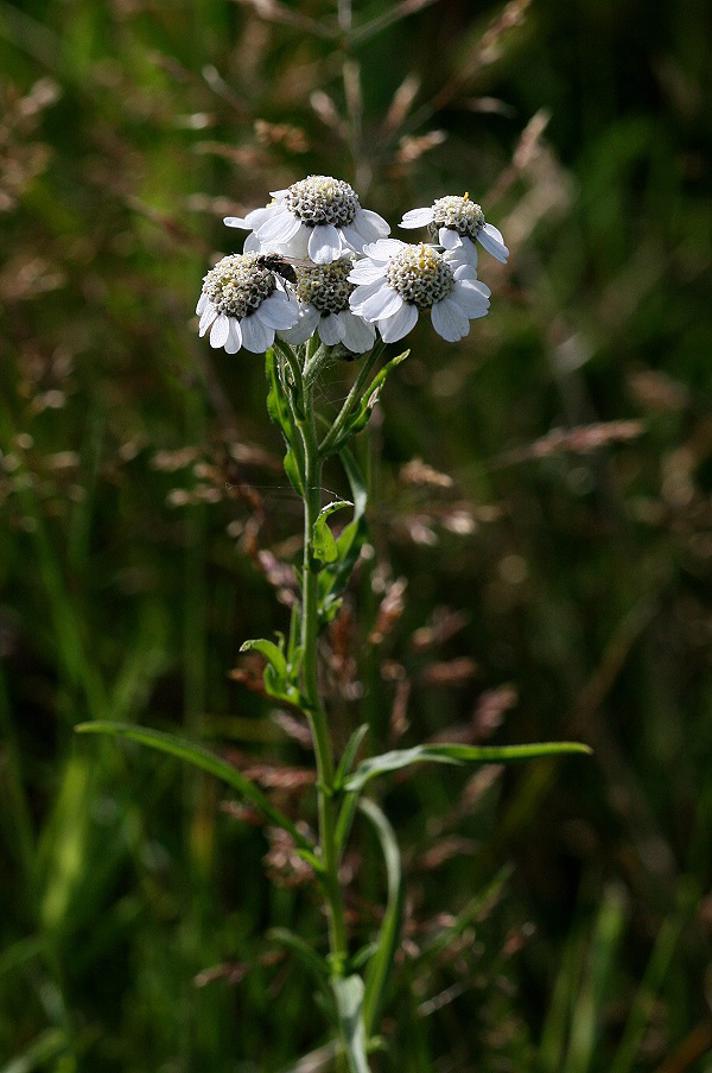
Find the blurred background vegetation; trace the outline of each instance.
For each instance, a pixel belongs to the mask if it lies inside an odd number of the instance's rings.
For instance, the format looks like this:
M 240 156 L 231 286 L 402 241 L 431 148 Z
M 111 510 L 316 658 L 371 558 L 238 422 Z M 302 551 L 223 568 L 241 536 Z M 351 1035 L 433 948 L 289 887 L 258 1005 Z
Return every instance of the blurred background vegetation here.
M 275 711 L 256 689 L 258 667 L 236 653 L 242 639 L 284 627 L 300 509 L 279 471 L 279 437 L 265 417 L 262 362 L 243 352 L 232 359 L 198 341 L 192 314 L 202 276 L 215 256 L 236 248 L 220 218 L 264 204 L 267 193 L 311 172 L 333 173 L 358 184 L 364 203 L 397 222 L 403 210 L 467 189 L 504 233 L 513 254 L 505 269 L 482 253 L 480 274 L 494 289 L 492 314 L 455 347 L 419 327 L 412 357 L 389 383 L 378 424 L 360 446 L 371 473 L 373 549 L 323 650 L 337 740 L 368 717 L 373 748 L 445 735 L 473 742 L 579 737 L 595 746 L 595 758 L 468 774 L 423 769 L 380 790 L 404 848 L 408 885 L 407 930 L 389 1002 L 379 1071 L 517 1073 L 710 1073 L 712 756 L 707 592 L 710 555 L 710 201 L 704 166 L 709 143 L 710 32 L 704 5 L 618 0 L 357 3 L 202 0 L 0 0 L 0 419 L 3 526 L 0 707 L 0 1070 L 4 1073 L 243 1073 L 330 1068 L 328 1042 L 309 978 L 267 931 L 285 925 L 319 944 L 325 927 L 311 887 L 285 844 L 213 783 L 167 759 L 106 740 L 77 740 L 72 725 L 88 718 L 127 719 L 180 730 L 218 747 L 291 810 L 313 815 L 308 741 L 293 713 Z M 384 883 L 377 847 L 360 827 L 347 862 L 353 941 L 367 941 L 377 923 Z M 323 385 L 325 407 L 345 394 L 354 369 L 342 363 Z

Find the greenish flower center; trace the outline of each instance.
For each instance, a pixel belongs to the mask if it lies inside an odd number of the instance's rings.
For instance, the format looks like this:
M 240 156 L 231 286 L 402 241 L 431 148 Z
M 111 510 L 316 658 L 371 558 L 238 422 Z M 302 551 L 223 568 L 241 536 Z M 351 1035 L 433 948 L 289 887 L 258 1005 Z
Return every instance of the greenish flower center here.
M 453 273 L 449 265 L 433 247 L 423 243 L 406 248 L 394 256 L 389 263 L 386 274 L 387 283 L 408 302 L 412 303 L 422 309 L 428 309 L 451 293 L 455 283 Z
M 298 269 L 296 294 L 300 302 L 313 305 L 323 315 L 341 312 L 349 308 L 349 298 L 355 286 L 346 279 L 353 266 L 353 261 L 349 258 L 326 265 L 305 269 Z
M 480 205 L 470 200 L 468 195 L 463 196 L 449 195 L 436 200 L 433 204 L 433 225 L 436 229 L 444 227 L 454 230 L 460 235 L 475 239 L 479 231 L 485 223 L 485 217 Z
M 352 187 L 345 181 L 328 176 L 314 175 L 297 182 L 290 187 L 285 199 L 287 208 L 306 225 L 311 227 L 321 224 L 329 224 L 344 226 L 351 223 L 360 207 L 359 199 Z
M 228 255 L 220 260 L 204 277 L 202 289 L 219 313 L 241 318 L 253 313 L 275 290 L 276 282 L 274 274 L 259 264 L 260 255 L 247 253 Z

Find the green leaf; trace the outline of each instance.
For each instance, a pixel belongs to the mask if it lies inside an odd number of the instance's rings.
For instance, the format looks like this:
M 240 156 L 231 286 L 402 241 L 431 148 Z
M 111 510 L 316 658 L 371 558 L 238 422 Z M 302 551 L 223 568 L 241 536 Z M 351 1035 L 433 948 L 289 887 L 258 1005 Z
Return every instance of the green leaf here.
M 348 792 L 343 795 L 343 802 L 338 815 L 335 832 L 335 839 L 339 855 L 342 855 L 345 850 L 355 815 L 358 804 L 359 796 L 359 792 Z
M 283 649 L 284 645 L 284 638 L 280 636 L 280 645 L 262 638 L 245 641 L 240 648 L 241 652 L 253 650 L 259 652 L 267 661 L 264 671 L 263 678 L 265 690 L 271 697 L 293 704 L 300 704 L 299 689 L 293 684 L 293 672 L 286 660 Z
M 312 548 L 314 557 L 319 561 L 325 563 L 334 562 L 338 556 L 337 542 L 327 522 L 328 518 L 334 513 L 347 507 L 353 507 L 354 504 L 347 500 L 335 500 L 322 508 L 312 528 Z
M 343 796 L 343 801 L 337 819 L 335 831 L 335 839 L 338 853 L 340 857 L 345 850 L 353 822 L 360 795 L 356 792 L 345 792 Z M 334 779 L 334 789 L 337 793 L 344 791 L 344 783 L 352 768 L 360 746 L 368 731 L 368 724 L 362 724 L 352 734 L 345 748 L 336 771 Z
M 392 370 L 404 361 L 410 355 L 410 350 L 406 350 L 389 361 L 379 370 L 361 399 L 359 404 L 347 424 L 344 437 L 349 437 L 362 430 L 368 422 L 386 381 Z
M 268 387 L 267 400 L 267 411 L 272 421 L 278 424 L 288 444 L 291 443 L 293 428 L 288 403 L 284 396 L 278 373 L 276 356 L 273 349 L 269 349 L 265 355 L 265 370 Z
M 268 387 L 267 400 L 267 410 L 270 417 L 280 428 L 287 447 L 283 462 L 285 472 L 293 488 L 299 495 L 303 495 L 304 483 L 297 455 L 295 451 L 295 431 L 289 404 L 284 394 L 284 390 L 279 376 L 277 360 L 274 350 L 270 348 L 265 355 L 265 369 Z
M 345 747 L 334 776 L 334 787 L 335 791 L 339 790 L 343 784 L 344 780 L 351 770 L 359 749 L 369 729 L 368 724 L 364 723 L 359 726 L 351 735 Z
M 460 765 L 471 763 L 493 763 L 502 764 L 527 761 L 553 756 L 572 754 L 591 754 L 592 750 L 584 744 L 575 742 L 550 742 L 508 746 L 485 746 L 481 747 L 453 744 L 443 744 L 423 745 L 404 750 L 391 751 L 363 761 L 352 776 L 345 781 L 345 788 L 350 791 L 359 791 L 372 779 L 380 775 L 403 768 L 412 764 L 431 762 Z
M 313 848 L 311 844 L 301 833 L 290 819 L 274 806 L 258 787 L 248 779 L 236 768 L 215 754 L 195 743 L 158 730 L 138 725 L 104 721 L 93 721 L 76 725 L 74 729 L 77 733 L 106 734 L 122 737 L 181 759 L 220 779 L 239 793 L 273 823 L 287 831 L 299 847 L 308 850 Z
M 240 652 L 252 651 L 256 651 L 263 655 L 268 662 L 274 669 L 280 679 L 286 681 L 287 675 L 287 665 L 285 657 L 280 647 L 273 642 L 262 638 L 245 640 L 240 648 Z
M 360 976 L 352 975 L 345 977 L 332 978 L 332 986 L 336 1001 L 339 1023 L 348 1062 L 350 1073 L 370 1073 L 366 1050 L 367 1039 L 363 1016 L 364 984 Z
M 380 841 L 386 867 L 388 899 L 379 934 L 376 951 L 369 963 L 366 975 L 363 1008 L 364 1025 L 367 1037 L 371 1035 L 380 1011 L 385 989 L 399 943 L 403 912 L 404 893 L 399 849 L 393 829 L 380 807 L 370 800 L 363 800 L 360 804 L 360 809 L 373 825 Z
M 290 483 L 299 496 L 303 496 L 304 492 L 304 482 L 294 450 L 290 447 L 286 452 L 283 458 L 283 467 Z

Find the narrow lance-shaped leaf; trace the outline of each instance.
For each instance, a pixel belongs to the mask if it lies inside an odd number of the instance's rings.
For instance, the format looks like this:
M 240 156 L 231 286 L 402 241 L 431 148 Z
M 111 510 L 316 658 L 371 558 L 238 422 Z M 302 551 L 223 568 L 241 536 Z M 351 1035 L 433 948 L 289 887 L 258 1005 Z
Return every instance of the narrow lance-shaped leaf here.
M 346 427 L 345 436 L 350 436 L 362 430 L 368 422 L 374 407 L 380 397 L 381 392 L 390 373 L 409 356 L 411 350 L 406 350 L 389 361 L 379 370 L 361 399 L 357 408 L 351 417 Z
M 266 403 L 269 416 L 280 428 L 287 443 L 290 444 L 293 431 L 288 404 L 282 392 L 277 370 L 277 359 L 273 350 L 269 349 L 265 355 L 265 370 L 268 387 L 268 391 Z
M 367 1039 L 363 1016 L 364 983 L 360 976 L 352 975 L 345 978 L 332 978 L 332 986 L 336 1001 L 340 1028 L 349 1066 L 350 1073 L 370 1073 L 366 1050 Z
M 239 793 L 273 823 L 287 831 L 300 848 L 311 851 L 312 845 L 300 832 L 291 820 L 273 805 L 257 786 L 248 779 L 237 769 L 215 754 L 195 743 L 158 730 L 137 725 L 105 721 L 94 721 L 76 725 L 74 729 L 79 733 L 108 734 L 125 738 L 181 759 L 220 779 Z
M 386 867 L 388 899 L 379 934 L 376 951 L 370 961 L 366 972 L 363 1016 L 367 1038 L 371 1034 L 377 1021 L 385 989 L 399 943 L 402 920 L 404 896 L 399 848 L 392 826 L 381 809 L 372 800 L 363 800 L 360 804 L 360 809 L 373 825 L 380 841 Z
M 285 473 L 296 493 L 303 496 L 304 486 L 303 479 L 295 449 L 295 431 L 289 406 L 281 385 L 278 373 L 277 359 L 273 350 L 269 349 L 265 355 L 265 371 L 268 385 L 267 402 L 267 408 L 269 416 L 280 428 L 287 447 L 283 462 Z
M 548 742 L 508 746 L 485 746 L 481 747 L 453 744 L 441 744 L 423 745 L 404 750 L 395 750 L 364 760 L 344 784 L 346 791 L 359 791 L 373 778 L 417 763 L 432 762 L 459 765 L 474 763 L 492 763 L 503 764 L 521 762 L 566 754 L 591 754 L 592 750 L 584 744 L 575 742 Z
M 359 749 L 369 729 L 368 723 L 364 723 L 359 726 L 351 735 L 345 747 L 339 762 L 334 778 L 334 787 L 336 791 L 340 789 L 346 776 L 350 773 Z

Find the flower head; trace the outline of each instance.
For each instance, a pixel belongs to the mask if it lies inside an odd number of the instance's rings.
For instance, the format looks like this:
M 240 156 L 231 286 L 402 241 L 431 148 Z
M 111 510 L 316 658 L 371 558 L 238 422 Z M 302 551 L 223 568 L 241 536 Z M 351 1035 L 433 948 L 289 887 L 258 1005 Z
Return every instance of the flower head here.
M 372 325 L 350 311 L 349 299 L 356 286 L 347 279 L 354 265 L 350 257 L 326 265 L 297 269 L 296 295 L 300 309 L 298 323 L 292 328 L 279 333 L 285 340 L 293 344 L 303 344 L 316 330 L 323 344 L 333 346 L 340 342 L 354 353 L 362 353 L 373 348 L 375 340 L 375 329 Z
M 487 223 L 481 206 L 469 198 L 466 192 L 463 196 L 449 195 L 439 198 L 428 208 L 418 208 L 405 213 L 400 226 L 407 229 L 428 226 L 444 248 L 461 247 L 472 264 L 477 265 L 477 253 L 474 243 L 476 239 L 493 256 L 504 264 L 510 255 L 500 231 L 491 224 Z
M 225 225 L 254 231 L 245 242 L 245 250 L 279 253 L 301 259 L 308 257 L 317 264 L 327 264 L 337 260 L 350 251 L 361 252 L 365 244 L 389 234 L 390 228 L 384 219 L 374 212 L 362 208 L 357 194 L 346 181 L 329 176 L 312 175 L 282 190 L 272 192 L 273 201 L 263 209 L 254 210 L 245 217 L 225 217 Z
M 286 293 L 276 275 L 260 263 L 261 259 L 256 253 L 227 255 L 221 259 L 204 277 L 201 294 L 195 312 L 200 316 L 199 334 L 202 338 L 210 328 L 210 344 L 215 348 L 223 347 L 228 354 L 235 354 L 243 346 L 253 353 L 263 353 L 273 344 L 276 329 L 286 329 L 297 323 L 298 307 L 294 298 Z
M 487 315 L 489 306 L 490 289 L 477 280 L 475 271 L 461 245 L 441 253 L 432 246 L 424 243 L 412 245 L 386 238 L 368 246 L 364 250 L 365 257 L 357 263 L 349 275 L 349 280 L 358 284 L 350 299 L 351 310 L 365 319 L 377 323 L 384 342 L 394 342 L 404 337 L 416 324 L 419 312 L 429 310 L 433 327 L 447 341 L 457 341 L 469 333 L 469 320 Z

